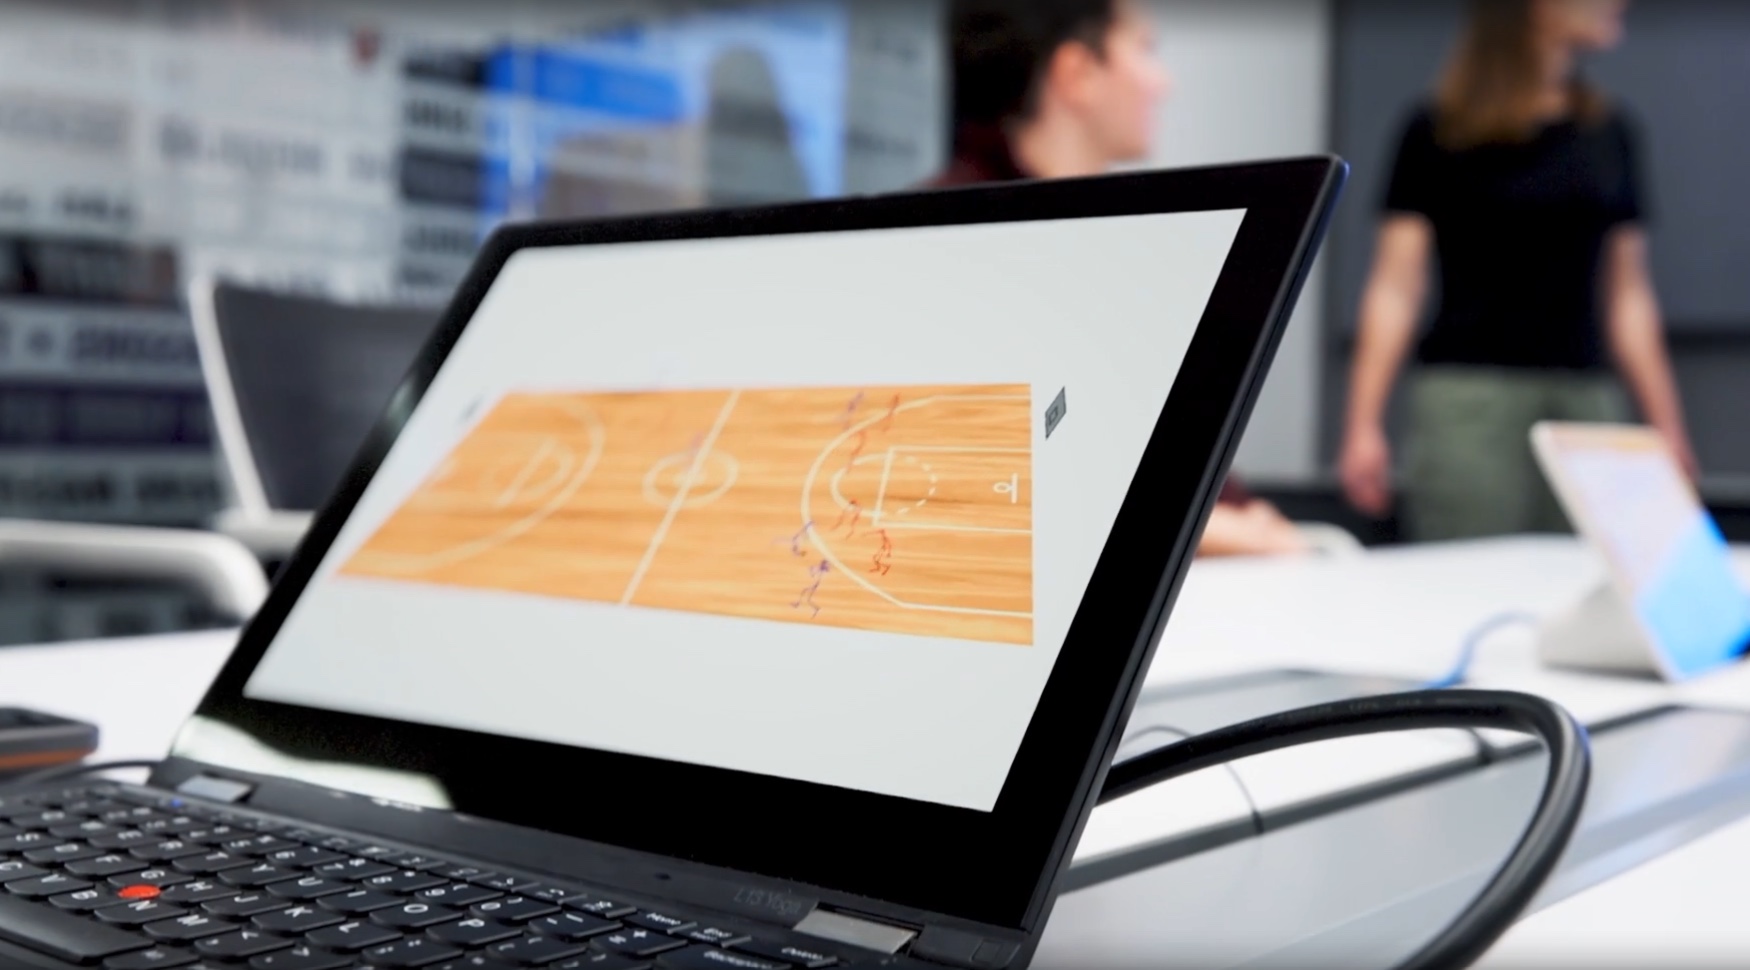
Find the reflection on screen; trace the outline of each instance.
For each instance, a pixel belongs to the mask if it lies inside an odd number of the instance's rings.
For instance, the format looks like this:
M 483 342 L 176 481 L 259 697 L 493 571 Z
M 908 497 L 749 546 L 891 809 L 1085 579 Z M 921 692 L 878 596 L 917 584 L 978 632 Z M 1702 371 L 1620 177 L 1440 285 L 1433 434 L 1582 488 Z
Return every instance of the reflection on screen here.
M 1245 214 L 1210 212 L 1075 221 L 521 251 L 509 261 L 246 686 L 246 696 L 743 771 L 986 811 L 994 806 Z
M 1633 610 L 1680 675 L 1700 673 L 1737 656 L 1750 638 L 1750 598 L 1737 579 L 1728 546 L 1717 527 L 1667 455 L 1653 447 L 1573 449 L 1561 459 L 1592 518 L 1599 540 L 1631 594 Z

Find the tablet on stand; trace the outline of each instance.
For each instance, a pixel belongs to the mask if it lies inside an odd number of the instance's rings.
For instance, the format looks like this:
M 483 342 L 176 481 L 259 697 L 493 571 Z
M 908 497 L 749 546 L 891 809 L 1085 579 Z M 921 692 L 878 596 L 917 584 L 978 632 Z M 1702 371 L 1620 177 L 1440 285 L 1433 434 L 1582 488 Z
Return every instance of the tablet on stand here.
M 1735 662 L 1750 645 L 1750 596 L 1736 572 L 1727 542 L 1658 434 L 1650 428 L 1626 425 L 1543 423 L 1532 429 L 1532 445 L 1542 470 L 1581 537 L 1601 554 L 1606 566 L 1606 578 L 1572 606 L 1545 622 L 1539 638 L 1541 659 L 1546 665 L 1654 677 L 1674 682 L 1692 678 Z

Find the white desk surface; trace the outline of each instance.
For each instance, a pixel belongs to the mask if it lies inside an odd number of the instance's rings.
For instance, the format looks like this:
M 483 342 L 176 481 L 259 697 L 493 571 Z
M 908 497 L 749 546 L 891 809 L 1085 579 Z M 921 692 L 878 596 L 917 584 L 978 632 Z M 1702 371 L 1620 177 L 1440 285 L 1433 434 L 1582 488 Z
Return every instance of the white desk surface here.
M 1466 634 L 1491 617 L 1510 612 L 1548 613 L 1567 604 L 1601 577 L 1600 565 L 1575 540 L 1527 538 L 1454 545 L 1381 550 L 1356 558 L 1200 562 L 1189 574 L 1147 682 L 1151 686 L 1281 666 L 1340 670 L 1423 679 L 1448 671 Z M 0 649 L 0 704 L 29 706 L 91 720 L 104 728 L 100 760 L 160 757 L 234 644 L 235 634 L 224 631 L 100 642 Z M 1524 921 L 1492 959 L 1524 963 L 1594 955 L 1590 941 L 1601 940 L 1594 960 L 1668 952 L 1671 931 L 1703 926 L 1689 941 L 1728 940 L 1738 954 L 1750 954 L 1750 926 L 1723 880 L 1750 865 L 1750 822 L 1708 837 L 1623 878 L 1579 894 Z M 1471 669 L 1474 686 L 1510 688 L 1551 696 L 1588 724 L 1677 701 L 1750 710 L 1750 664 L 1682 686 L 1542 671 L 1525 632 L 1505 629 L 1481 648 Z M 1430 733 L 1339 741 L 1236 764 L 1257 803 L 1275 807 L 1466 757 L 1475 750 L 1462 734 Z M 1215 768 L 1097 810 L 1077 856 L 1082 859 L 1246 816 L 1250 806 L 1225 772 Z M 1661 886 L 1719 886 L 1719 892 L 1660 893 Z M 1611 926 L 1604 936 L 1586 938 L 1580 927 Z

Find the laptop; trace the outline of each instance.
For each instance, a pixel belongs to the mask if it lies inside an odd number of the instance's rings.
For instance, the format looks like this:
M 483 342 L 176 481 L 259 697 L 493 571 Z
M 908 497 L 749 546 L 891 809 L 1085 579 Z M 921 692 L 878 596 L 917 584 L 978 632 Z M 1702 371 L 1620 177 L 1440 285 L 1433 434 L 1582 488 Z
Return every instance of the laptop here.
M 1348 172 L 1340 160 L 1312 159 L 503 230 L 492 237 L 410 374 L 196 711 L 143 786 L 91 782 L 2 795 L 0 961 L 31 966 L 326 968 L 1018 968 L 1028 965 L 1244 423 Z
M 1539 643 L 1542 659 L 1549 665 L 1648 675 L 1676 683 L 1734 664 L 1750 645 L 1750 598 L 1722 533 L 1655 430 L 1645 426 L 1551 422 L 1537 425 L 1532 432 L 1532 446 L 1547 480 L 1581 536 L 1602 555 L 1608 579 L 1570 609 L 1547 622 Z

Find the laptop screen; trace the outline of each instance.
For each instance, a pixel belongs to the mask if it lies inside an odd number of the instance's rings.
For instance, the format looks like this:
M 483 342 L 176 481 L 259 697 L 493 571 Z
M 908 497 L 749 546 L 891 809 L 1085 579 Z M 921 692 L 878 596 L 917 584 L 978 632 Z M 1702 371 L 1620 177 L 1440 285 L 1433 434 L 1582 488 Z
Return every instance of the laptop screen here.
M 1237 210 L 1080 220 L 518 250 L 503 269 L 243 689 L 246 697 L 746 772 L 988 812 L 993 808 L 1246 213 Z

